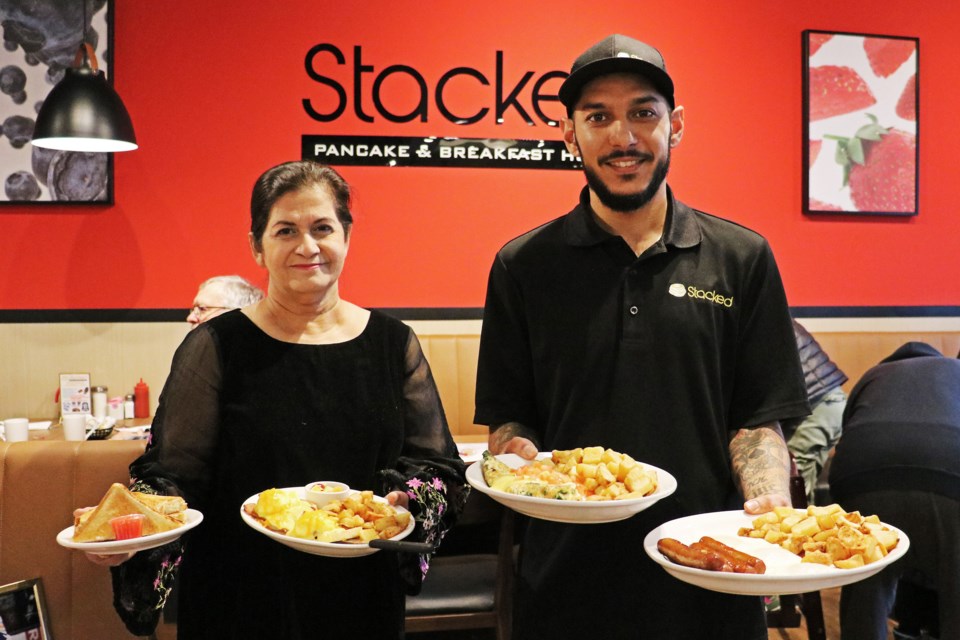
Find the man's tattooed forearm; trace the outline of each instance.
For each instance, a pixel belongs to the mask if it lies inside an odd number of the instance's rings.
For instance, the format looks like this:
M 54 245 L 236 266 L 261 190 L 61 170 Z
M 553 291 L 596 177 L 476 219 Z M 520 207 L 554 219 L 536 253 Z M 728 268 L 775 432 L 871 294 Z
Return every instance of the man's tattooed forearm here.
M 529 428 L 518 422 L 510 422 L 497 426 L 491 434 L 490 439 L 491 444 L 499 451 L 514 437 L 521 437 L 526 438 L 537 444 L 537 438 L 535 433 Z
M 771 426 L 749 429 L 741 429 L 731 441 L 729 446 L 734 476 L 738 479 L 744 498 L 748 500 L 761 495 L 770 494 L 778 494 L 789 496 L 789 454 L 782 436 Z

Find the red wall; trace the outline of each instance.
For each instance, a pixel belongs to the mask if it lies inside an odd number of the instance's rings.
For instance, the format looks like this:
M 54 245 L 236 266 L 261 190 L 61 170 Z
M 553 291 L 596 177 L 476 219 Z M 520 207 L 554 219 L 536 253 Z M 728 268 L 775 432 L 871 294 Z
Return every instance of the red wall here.
M 901 1 L 780 3 L 764 1 L 637 3 L 629 0 L 528 2 L 364 2 L 172 0 L 163 3 L 116 0 L 114 82 L 133 117 L 141 149 L 115 157 L 115 205 L 103 208 L 0 206 L 0 309 L 171 308 L 188 306 L 199 281 L 218 273 L 239 273 L 265 284 L 247 249 L 248 202 L 251 183 L 268 165 L 299 157 L 301 134 L 558 138 L 557 128 L 527 125 L 512 111 L 499 126 L 490 116 L 471 126 L 457 126 L 442 119 L 431 99 L 428 123 L 359 122 L 351 107 L 334 123 L 315 122 L 301 108 L 304 97 L 328 105 L 334 92 L 310 80 L 304 68 L 305 52 L 318 43 L 333 43 L 347 55 L 348 67 L 335 67 L 328 55 L 321 71 L 351 88 L 350 58 L 356 44 L 375 71 L 364 75 L 366 110 L 374 114 L 369 95 L 372 77 L 389 65 L 406 63 L 422 73 L 431 87 L 444 72 L 456 66 L 474 67 L 493 80 L 496 51 L 503 51 L 507 84 L 512 86 L 525 71 L 567 70 L 577 53 L 608 33 L 623 32 L 648 41 L 663 50 L 687 114 L 684 140 L 675 153 L 670 183 L 685 202 L 757 229 L 770 240 L 780 263 L 792 306 L 960 305 L 955 204 L 959 182 L 951 177 L 960 131 L 955 121 L 960 92 L 951 69 L 959 53 L 960 3 L 931 0 L 916 6 Z M 584 179 L 574 171 L 345 167 L 342 173 L 355 185 L 357 222 L 341 291 L 351 301 L 374 307 L 482 307 L 487 269 L 495 251 L 504 241 L 571 208 Z M 805 28 L 920 37 L 920 215 L 909 219 L 806 216 L 801 209 L 801 31 Z M 494 104 L 493 90 L 461 78 L 457 106 L 463 113 Z M 386 83 L 396 112 L 414 103 L 400 75 Z M 522 99 L 529 106 L 529 83 Z

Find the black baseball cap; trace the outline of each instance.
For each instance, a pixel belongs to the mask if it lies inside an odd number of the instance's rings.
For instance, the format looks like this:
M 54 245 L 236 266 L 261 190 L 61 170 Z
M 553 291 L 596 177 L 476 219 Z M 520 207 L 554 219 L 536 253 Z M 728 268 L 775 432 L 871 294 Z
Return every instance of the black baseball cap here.
M 615 34 L 607 37 L 592 46 L 579 56 L 573 64 L 569 75 L 560 88 L 558 94 L 560 101 L 570 111 L 574 106 L 584 85 L 602 75 L 619 72 L 636 73 L 648 79 L 667 101 L 672 109 L 675 105 L 673 81 L 667 73 L 663 57 L 659 51 L 650 45 L 624 35 Z

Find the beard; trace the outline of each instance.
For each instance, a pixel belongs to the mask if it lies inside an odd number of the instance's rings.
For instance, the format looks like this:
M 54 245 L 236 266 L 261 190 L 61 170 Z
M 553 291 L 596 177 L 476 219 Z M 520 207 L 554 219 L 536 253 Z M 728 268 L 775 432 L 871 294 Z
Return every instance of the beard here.
M 668 174 L 670 162 L 670 150 L 668 146 L 666 156 L 656 164 L 647 186 L 639 192 L 620 194 L 612 192 L 592 168 L 584 166 L 585 175 L 589 187 L 606 207 L 619 212 L 630 212 L 641 208 L 650 202 L 654 197 Z M 603 160 L 605 161 L 621 157 L 642 157 L 637 153 L 620 153 L 609 156 Z

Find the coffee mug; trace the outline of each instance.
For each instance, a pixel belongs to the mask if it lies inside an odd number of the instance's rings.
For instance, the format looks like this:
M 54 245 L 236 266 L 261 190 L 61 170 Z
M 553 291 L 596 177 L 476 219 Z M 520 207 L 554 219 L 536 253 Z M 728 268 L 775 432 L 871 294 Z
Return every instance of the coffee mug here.
M 86 420 L 87 416 L 83 414 L 64 414 L 61 420 L 63 428 L 64 439 L 70 441 L 81 441 L 86 439 Z
M 10 418 L 3 421 L 4 429 L 4 439 L 8 442 L 21 442 L 29 440 L 29 422 L 27 418 Z

